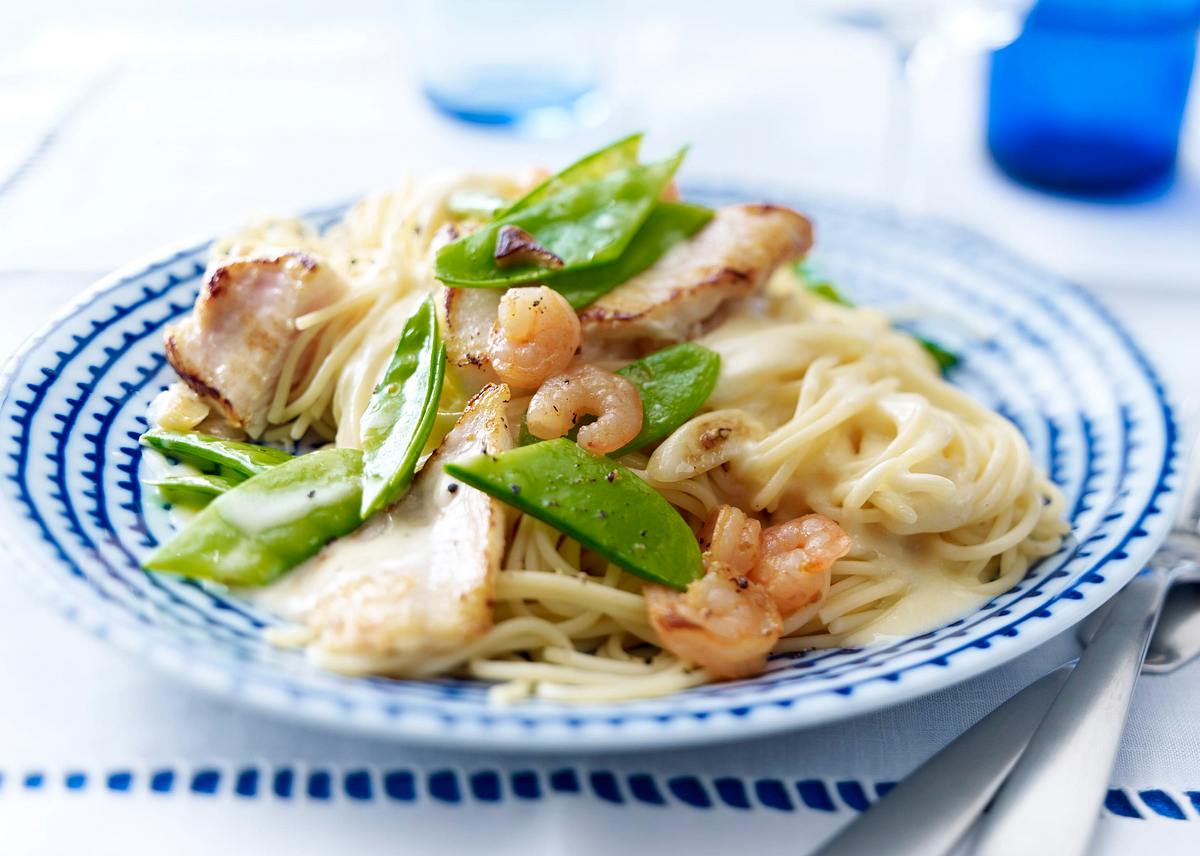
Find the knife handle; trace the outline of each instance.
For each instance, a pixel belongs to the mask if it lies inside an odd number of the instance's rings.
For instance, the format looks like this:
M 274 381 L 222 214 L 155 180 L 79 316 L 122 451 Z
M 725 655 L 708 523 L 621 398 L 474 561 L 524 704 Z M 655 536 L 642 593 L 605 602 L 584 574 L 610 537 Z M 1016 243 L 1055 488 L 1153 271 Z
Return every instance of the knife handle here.
M 1162 562 L 1153 562 L 1120 592 L 1104 622 L 1061 691 L 982 822 L 973 852 L 978 856 L 1008 856 L 1019 853 L 1052 853 L 1056 856 L 1082 856 L 1086 851 L 1108 786 L 1133 689 L 1171 577 Z
M 828 841 L 814 856 L 860 856 L 864 854 L 900 853 L 939 856 L 951 850 L 972 825 L 1007 776 L 1070 673 L 1072 666 L 1066 665 L 1039 679 L 990 712 L 903 780 L 869 810 Z

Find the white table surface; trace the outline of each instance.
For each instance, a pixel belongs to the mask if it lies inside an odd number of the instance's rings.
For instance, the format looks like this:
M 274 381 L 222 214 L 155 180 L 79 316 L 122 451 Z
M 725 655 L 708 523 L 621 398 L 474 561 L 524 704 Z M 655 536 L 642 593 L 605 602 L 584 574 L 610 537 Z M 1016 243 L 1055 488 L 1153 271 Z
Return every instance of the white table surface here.
M 293 211 L 396 183 L 408 168 L 556 164 L 633 128 L 648 128 L 655 147 L 693 142 L 686 173 L 882 200 L 889 56 L 871 36 L 822 27 L 775 3 L 707 4 L 623 9 L 641 25 L 618 27 L 608 74 L 616 109 L 608 123 L 561 141 L 528 141 L 457 125 L 431 112 L 418 94 L 408 58 L 414 33 L 404 9 L 371 2 L 290 4 L 285 17 L 227 0 L 170 7 L 132 1 L 76 9 L 55 0 L 35 9 L 0 6 L 0 352 L 7 353 L 96 275 L 166 244 L 224 229 L 252 211 Z M 346 770 L 358 765 L 477 770 L 481 758 L 335 736 L 242 711 L 164 679 L 61 623 L 0 571 L 0 670 L 6 690 L 0 710 L 0 853 L 58 853 L 82 844 L 95 853 L 211 852 L 218 845 L 240 852 L 320 853 L 355 848 L 421 853 L 415 841 L 435 841 L 444 852 L 559 853 L 644 852 L 646 835 L 668 835 L 694 852 L 721 852 L 758 835 L 801 853 L 850 816 L 724 812 L 697 813 L 686 836 L 649 808 L 557 800 L 492 810 L 463 823 L 449 806 L 405 815 L 385 806 L 306 800 L 160 799 L 148 813 L 144 801 L 97 787 L 86 793 L 31 794 L 21 779 L 30 772 L 134 770 L 141 777 L 160 766 L 210 764 L 227 771 L 252 763 Z M 915 182 L 924 212 L 973 226 L 1050 268 L 1094 288 L 1157 359 L 1188 414 L 1200 403 L 1200 109 L 1185 133 L 1180 175 L 1168 193 L 1140 204 L 1094 204 L 1043 196 L 1006 182 L 988 162 L 981 143 L 984 66 L 977 56 L 954 52 L 919 76 L 915 97 Z M 1074 641 L 1064 636 L 997 672 L 853 724 L 855 743 L 828 750 L 846 730 L 833 725 L 789 739 L 656 756 L 653 769 L 752 777 L 768 767 L 836 781 L 867 767 L 878 779 L 897 778 L 1027 681 L 1073 654 Z M 1178 797 L 1188 821 L 1168 820 L 1141 806 L 1146 821 L 1106 817 L 1096 852 L 1125 852 L 1129 840 L 1165 853 L 1200 850 L 1200 809 L 1185 794 L 1200 790 L 1195 711 L 1200 697 L 1200 663 L 1171 677 L 1142 680 L 1112 785 L 1128 792 L 1163 789 Z M 628 763 L 630 759 L 567 758 L 562 764 L 586 770 Z M 501 757 L 486 763 L 511 772 L 521 760 Z

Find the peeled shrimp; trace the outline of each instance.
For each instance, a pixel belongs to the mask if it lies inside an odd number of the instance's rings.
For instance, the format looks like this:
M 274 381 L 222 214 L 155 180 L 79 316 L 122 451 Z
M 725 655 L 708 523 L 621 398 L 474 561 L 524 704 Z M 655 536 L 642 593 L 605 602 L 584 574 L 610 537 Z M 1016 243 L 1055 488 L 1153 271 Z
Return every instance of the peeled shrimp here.
M 742 510 L 730 505 L 723 505 L 713 509 L 709 515 L 699 537 L 701 547 L 711 558 L 725 563 L 738 575 L 749 575 L 758 564 L 761 556 L 761 525 L 759 521 L 746 515 Z
M 581 344 L 581 326 L 576 312 L 561 294 L 545 286 L 510 288 L 501 299 L 490 342 L 490 362 L 500 379 L 514 389 L 525 390 L 537 389 L 545 379 L 566 369 Z
M 585 415 L 597 416 L 597 421 L 579 428 L 578 443 L 587 450 L 600 455 L 619 449 L 634 439 L 642 429 L 643 410 L 637 386 L 624 377 L 604 371 L 590 364 L 577 364 L 545 381 L 531 399 L 526 416 L 529 432 L 541 439 L 551 439 L 565 435 Z
M 820 598 L 825 588 L 826 572 L 851 546 L 849 537 L 836 522 L 820 514 L 811 514 L 762 530 L 761 523 L 734 506 L 725 505 L 712 510 L 700 534 L 706 573 L 681 592 L 658 585 L 646 585 L 643 590 L 649 617 L 663 647 L 688 662 L 699 664 L 717 678 L 743 678 L 760 672 L 782 632 L 782 617 Z
M 826 586 L 826 573 L 833 564 L 848 553 L 851 547 L 850 537 L 836 522 L 820 514 L 810 514 L 764 529 L 761 536 L 762 552 L 760 560 L 749 574 L 750 579 L 763 587 L 770 595 L 784 617 L 821 598 Z
M 682 592 L 658 585 L 646 585 L 643 590 L 649 617 L 663 647 L 686 661 L 700 665 L 716 678 L 729 679 L 751 676 L 762 671 L 768 655 L 782 633 L 782 621 L 779 610 L 765 589 L 739 574 L 723 562 L 709 558 L 706 562 L 706 573 Z

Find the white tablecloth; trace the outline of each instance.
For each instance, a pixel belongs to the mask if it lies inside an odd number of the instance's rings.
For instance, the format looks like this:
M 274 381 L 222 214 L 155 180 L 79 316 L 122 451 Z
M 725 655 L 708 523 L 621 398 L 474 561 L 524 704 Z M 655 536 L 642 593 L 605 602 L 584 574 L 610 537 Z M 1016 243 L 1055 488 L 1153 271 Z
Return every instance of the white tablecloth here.
M 658 147 L 693 141 L 687 172 L 876 198 L 881 196 L 889 57 L 871 37 L 823 29 L 776 3 L 712 7 L 625 8 L 642 26 L 622 28 L 609 61 L 614 118 L 566 140 L 531 143 L 454 124 L 433 114 L 419 97 L 406 56 L 413 37 L 406 14 L 381 3 L 348 3 L 334 15 L 315 3 L 291 4 L 283 21 L 227 0 L 167 10 L 131 0 L 104 8 L 0 13 L 0 349 L 7 352 L 97 274 L 166 243 L 225 228 L 249 210 L 298 210 L 399 181 L 406 166 L 554 164 L 632 128 L 647 127 Z M 803 852 L 859 812 L 865 803 L 1021 686 L 1076 653 L 1074 639 L 1066 635 L 1001 669 L 930 697 L 859 719 L 787 736 L 709 749 L 620 756 L 538 758 L 420 749 L 322 732 L 247 712 L 169 681 L 60 622 L 0 572 L 0 853 L 133 853 L 290 852 L 617 853 L 673 848 L 699 854 L 756 848 Z M 1099 205 L 1045 197 L 1007 183 L 988 165 L 980 143 L 982 66 L 976 57 L 952 54 L 917 79 L 914 173 L 927 212 L 973 225 L 1040 262 L 1094 287 L 1157 357 L 1188 411 L 1200 400 L 1196 327 L 1200 319 L 1200 135 L 1189 129 L 1179 179 L 1167 195 L 1137 205 Z M 1096 846 L 1097 853 L 1200 851 L 1200 756 L 1195 714 L 1200 695 L 1200 664 L 1140 682 Z

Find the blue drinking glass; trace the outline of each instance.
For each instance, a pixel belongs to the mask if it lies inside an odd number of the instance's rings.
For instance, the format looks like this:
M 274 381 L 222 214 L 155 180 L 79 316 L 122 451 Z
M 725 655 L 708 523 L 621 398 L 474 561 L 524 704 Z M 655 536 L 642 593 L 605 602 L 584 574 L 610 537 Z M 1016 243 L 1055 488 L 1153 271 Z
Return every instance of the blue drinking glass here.
M 1196 53 L 1200 0 L 1040 0 L 1029 14 L 1023 33 L 1011 44 L 995 52 L 992 59 L 987 127 L 989 150 L 997 165 L 1014 179 L 1042 188 L 1080 195 L 1118 194 L 1143 190 L 1168 180 L 1173 173 L 1182 121 Z
M 447 116 L 476 125 L 510 128 L 539 137 L 563 136 L 575 127 L 595 125 L 607 115 L 607 100 L 599 88 L 604 38 L 598 31 L 600 4 L 586 0 L 426 0 L 415 7 L 413 48 L 424 93 L 432 105 Z

